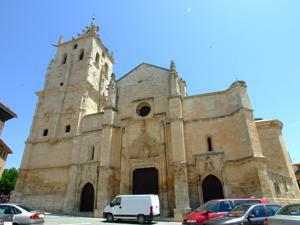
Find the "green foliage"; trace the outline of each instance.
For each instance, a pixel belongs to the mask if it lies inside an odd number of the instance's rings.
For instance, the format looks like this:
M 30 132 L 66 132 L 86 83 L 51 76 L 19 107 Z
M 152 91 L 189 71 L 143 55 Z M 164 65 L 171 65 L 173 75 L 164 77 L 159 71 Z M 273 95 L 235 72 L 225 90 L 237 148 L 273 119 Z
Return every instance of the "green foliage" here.
M 0 195 L 3 194 L 7 195 L 8 194 L 12 191 L 13 191 L 15 187 L 16 181 L 18 174 L 18 170 L 14 168 L 10 168 L 12 169 L 5 169 L 0 180 Z

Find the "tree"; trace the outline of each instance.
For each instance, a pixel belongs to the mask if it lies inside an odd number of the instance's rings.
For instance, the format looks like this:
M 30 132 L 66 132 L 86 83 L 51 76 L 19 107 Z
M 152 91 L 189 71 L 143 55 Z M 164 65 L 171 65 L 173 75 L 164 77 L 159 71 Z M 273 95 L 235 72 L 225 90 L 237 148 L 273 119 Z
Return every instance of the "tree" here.
M 15 187 L 16 181 L 18 174 L 18 170 L 16 168 L 12 168 L 10 169 L 5 169 L 0 180 L 0 195 L 4 194 L 5 195 L 10 194 L 12 190 L 13 191 Z

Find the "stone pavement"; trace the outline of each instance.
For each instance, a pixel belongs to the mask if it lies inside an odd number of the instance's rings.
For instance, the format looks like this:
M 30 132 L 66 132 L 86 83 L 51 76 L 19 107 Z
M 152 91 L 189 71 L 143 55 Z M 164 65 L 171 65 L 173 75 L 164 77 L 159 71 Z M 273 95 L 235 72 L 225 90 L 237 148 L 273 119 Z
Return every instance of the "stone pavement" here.
M 74 216 L 68 215 L 63 215 L 47 214 L 45 217 L 45 225 L 101 225 L 99 224 L 106 225 L 125 225 L 129 224 L 131 225 L 135 225 L 139 224 L 134 221 L 130 222 L 131 221 L 109 223 L 105 221 L 105 220 L 101 218 L 83 217 Z M 178 222 L 169 222 L 155 221 L 149 224 L 152 225 L 165 225 L 163 224 L 170 225 L 179 225 L 182 223 Z

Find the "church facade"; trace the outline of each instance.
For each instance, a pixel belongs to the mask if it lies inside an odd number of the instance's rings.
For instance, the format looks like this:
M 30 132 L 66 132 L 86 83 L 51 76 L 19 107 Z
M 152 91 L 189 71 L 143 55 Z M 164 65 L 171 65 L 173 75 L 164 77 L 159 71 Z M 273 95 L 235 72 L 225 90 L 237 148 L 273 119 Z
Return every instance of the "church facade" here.
M 186 96 L 186 84 L 176 70 L 175 62 L 171 62 L 170 68 L 163 68 L 145 63 L 141 64 L 116 81 L 113 71 L 114 59 L 97 35 L 98 27 L 92 23 L 78 37 L 66 42 L 60 39 L 55 57 L 48 66 L 43 90 L 36 93 L 38 100 L 29 135 L 24 152 L 19 175 L 12 200 L 34 208 L 67 212 L 93 211 L 99 216 L 104 207 L 118 194 L 134 194 L 153 193 L 159 195 L 162 215 L 180 217 L 190 210 L 213 198 L 230 198 L 254 196 L 267 198 L 276 202 L 300 201 L 300 193 L 281 132 L 283 124 L 278 120 L 255 120 L 248 96 L 245 81 L 236 81 L 223 91 L 190 96 Z

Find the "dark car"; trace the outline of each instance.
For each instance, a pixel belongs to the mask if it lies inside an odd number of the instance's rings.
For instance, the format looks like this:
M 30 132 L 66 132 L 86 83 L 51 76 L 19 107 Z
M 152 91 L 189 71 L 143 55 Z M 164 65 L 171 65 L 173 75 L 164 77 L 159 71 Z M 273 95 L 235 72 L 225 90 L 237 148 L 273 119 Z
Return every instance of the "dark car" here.
M 272 204 L 244 204 L 236 207 L 227 215 L 225 216 L 212 219 L 203 223 L 203 225 L 241 225 L 239 224 L 248 225 L 264 225 L 265 220 L 266 222 L 267 217 L 273 216 L 281 206 L 282 205 Z
M 262 203 L 266 203 L 270 202 L 267 199 L 251 197 L 252 198 L 230 199 L 218 199 L 209 201 L 205 203 L 205 204 L 194 210 L 186 216 L 183 220 L 183 224 L 186 225 L 202 225 L 202 223 L 212 218 L 223 216 L 227 214 L 232 210 L 235 206 L 248 203 L 255 204 Z

